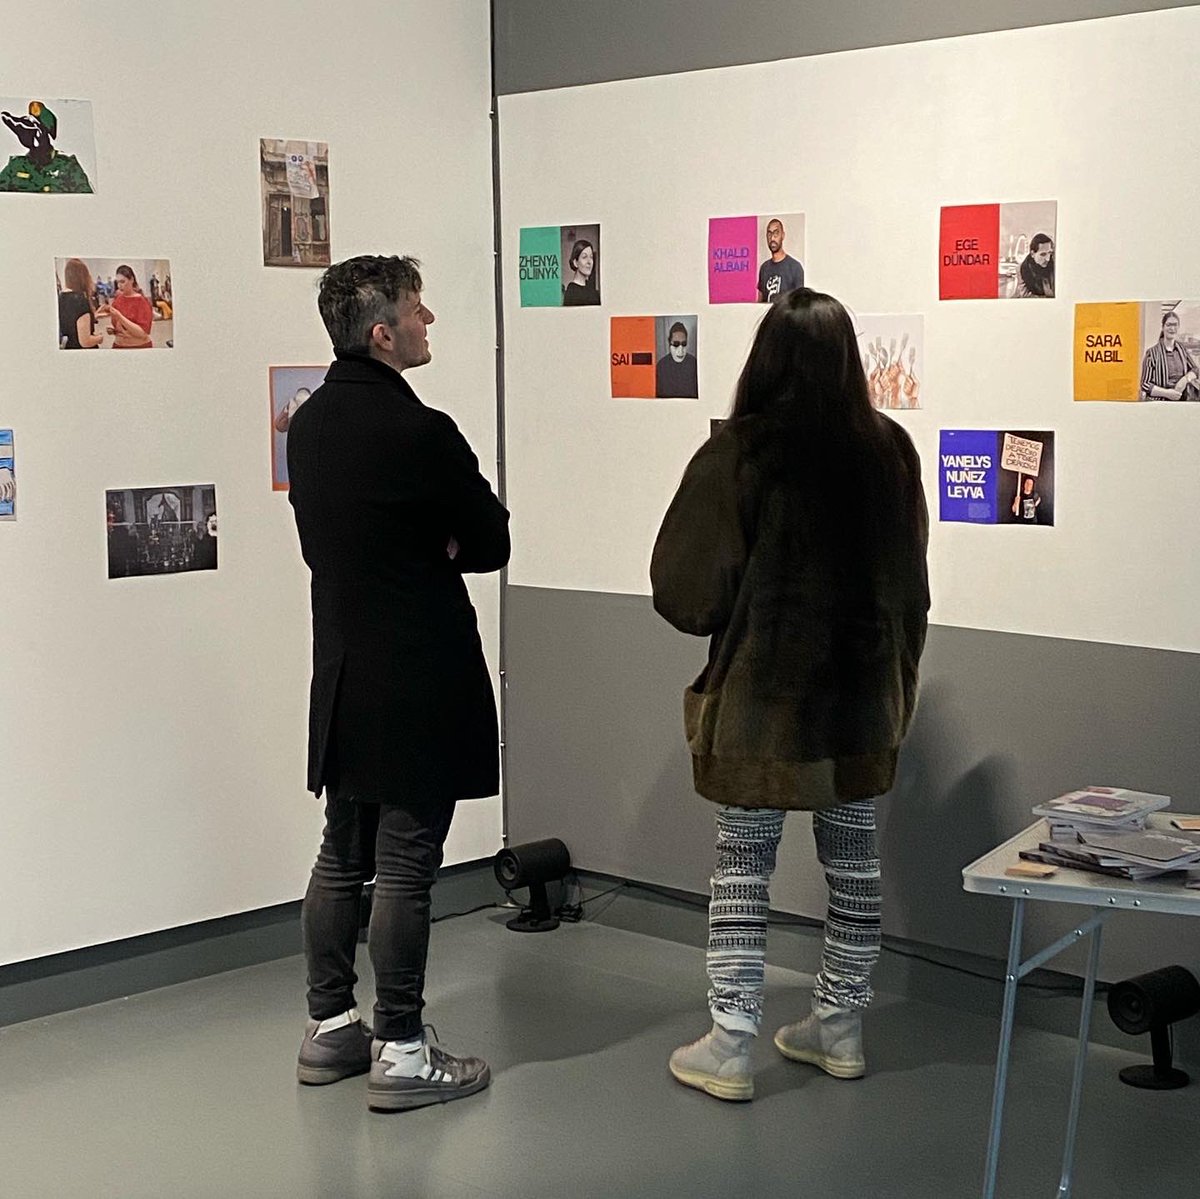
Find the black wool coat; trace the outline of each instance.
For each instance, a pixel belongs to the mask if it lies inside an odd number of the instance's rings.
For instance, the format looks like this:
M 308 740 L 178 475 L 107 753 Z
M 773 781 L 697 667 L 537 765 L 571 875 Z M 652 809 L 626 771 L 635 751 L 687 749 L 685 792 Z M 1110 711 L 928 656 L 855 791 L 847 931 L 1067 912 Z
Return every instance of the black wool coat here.
M 651 575 L 655 609 L 680 631 L 711 637 L 707 666 L 684 693 L 684 716 L 696 790 L 714 802 L 736 806 L 816 810 L 884 794 L 893 784 L 899 747 L 914 713 L 929 601 L 926 567 L 927 515 L 917 453 L 901 426 L 875 413 L 869 433 L 834 454 L 829 447 L 794 445 L 772 458 L 754 449 L 788 434 L 753 416 L 729 421 L 695 454 L 663 521 L 653 553 Z
M 499 787 L 497 714 L 493 690 L 463 573 L 498 571 L 509 558 L 508 513 L 479 471 L 477 459 L 450 416 L 424 405 L 398 371 L 367 356 L 339 354 L 321 387 L 295 412 L 287 432 L 290 491 L 303 556 L 312 573 L 313 669 L 310 700 L 308 788 L 319 796 L 324 786 L 366 802 L 453 800 L 495 795 Z M 453 537 L 460 548 L 452 560 L 446 549 Z

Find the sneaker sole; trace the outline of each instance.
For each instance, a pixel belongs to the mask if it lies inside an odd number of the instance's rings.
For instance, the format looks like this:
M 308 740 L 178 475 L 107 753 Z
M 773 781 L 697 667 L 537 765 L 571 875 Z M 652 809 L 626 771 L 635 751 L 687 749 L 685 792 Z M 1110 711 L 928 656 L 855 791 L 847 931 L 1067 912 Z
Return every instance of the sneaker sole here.
M 297 1067 L 297 1080 L 303 1085 L 316 1086 L 333 1084 L 346 1078 L 362 1075 L 370 1070 L 370 1061 L 362 1065 L 349 1068 L 344 1067 L 314 1066 L 299 1063 Z
M 866 1073 L 865 1061 L 851 1062 L 837 1060 L 821 1054 L 787 1046 L 777 1036 L 774 1040 L 775 1047 L 786 1058 L 792 1061 L 814 1065 L 833 1077 L 845 1080 L 861 1079 Z
M 489 1085 L 491 1078 L 489 1068 L 473 1083 L 463 1086 L 452 1086 L 445 1084 L 435 1084 L 425 1087 L 396 1090 L 368 1087 L 368 1107 L 370 1111 L 381 1112 L 404 1111 L 451 1101 L 477 1093 Z
M 738 1081 L 718 1078 L 708 1074 L 680 1069 L 669 1063 L 669 1068 L 674 1078 L 682 1084 L 702 1091 L 716 1098 L 727 1101 L 742 1102 L 752 1100 L 754 1095 L 754 1085 L 752 1080 Z

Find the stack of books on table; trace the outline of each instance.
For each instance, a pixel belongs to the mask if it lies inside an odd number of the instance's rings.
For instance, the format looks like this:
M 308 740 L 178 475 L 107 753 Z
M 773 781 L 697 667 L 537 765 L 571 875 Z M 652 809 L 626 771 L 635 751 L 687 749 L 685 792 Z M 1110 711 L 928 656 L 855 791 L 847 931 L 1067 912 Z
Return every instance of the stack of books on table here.
M 1176 871 L 1200 867 L 1200 834 L 1146 828 L 1146 816 L 1170 805 L 1169 797 L 1119 788 L 1091 787 L 1058 797 L 1034 808 L 1033 813 L 1047 818 L 1051 837 L 1039 843 L 1038 849 L 1020 855 L 1031 860 L 1138 880 Z
M 1171 801 L 1167 796 L 1108 787 L 1089 787 L 1082 790 L 1073 791 L 1033 807 L 1033 814 L 1047 818 L 1051 840 L 1075 841 L 1080 833 L 1091 832 L 1133 831 L 1143 829 L 1150 813 L 1168 807 Z

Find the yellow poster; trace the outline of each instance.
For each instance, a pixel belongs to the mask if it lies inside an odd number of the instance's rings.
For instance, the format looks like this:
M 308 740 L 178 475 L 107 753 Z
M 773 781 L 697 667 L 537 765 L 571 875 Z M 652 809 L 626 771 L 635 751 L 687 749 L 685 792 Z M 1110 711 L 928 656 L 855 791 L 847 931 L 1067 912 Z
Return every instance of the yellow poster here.
M 1134 402 L 1138 400 L 1141 368 L 1141 339 L 1142 305 L 1136 302 L 1078 304 L 1075 308 L 1074 358 L 1074 400 L 1079 401 L 1123 401 Z

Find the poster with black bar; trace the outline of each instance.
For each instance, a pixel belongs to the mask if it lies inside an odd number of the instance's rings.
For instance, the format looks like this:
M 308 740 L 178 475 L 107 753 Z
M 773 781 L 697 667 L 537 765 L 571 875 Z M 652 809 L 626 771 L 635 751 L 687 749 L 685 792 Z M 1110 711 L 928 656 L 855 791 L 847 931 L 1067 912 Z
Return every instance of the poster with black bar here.
M 939 453 L 939 517 L 942 522 L 1054 526 L 1054 431 L 941 430 Z

